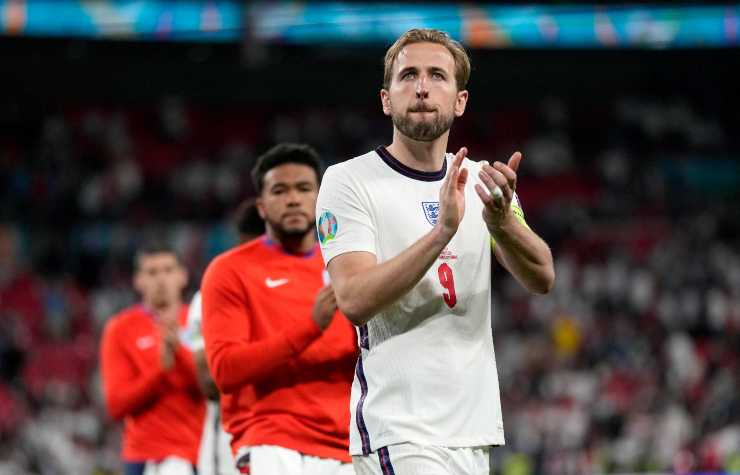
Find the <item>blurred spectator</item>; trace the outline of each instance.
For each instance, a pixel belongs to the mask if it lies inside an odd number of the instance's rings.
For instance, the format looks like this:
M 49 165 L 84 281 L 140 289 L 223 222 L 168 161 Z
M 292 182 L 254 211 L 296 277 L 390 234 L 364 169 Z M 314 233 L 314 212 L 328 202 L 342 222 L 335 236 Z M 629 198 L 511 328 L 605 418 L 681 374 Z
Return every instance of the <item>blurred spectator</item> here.
M 732 136 L 738 125 L 712 112 L 697 95 L 674 99 L 643 95 L 622 97 L 591 110 L 556 96 L 511 110 L 470 111 L 456 128 L 460 143 L 469 145 L 473 159 L 503 159 L 516 147 L 524 151 L 519 190 L 528 221 L 552 246 L 557 268 L 557 286 L 548 297 L 529 299 L 511 281 L 494 277 L 494 336 L 499 363 L 507 446 L 493 452 L 498 472 L 509 475 L 653 471 L 739 471 L 740 467 L 740 229 L 737 201 L 740 196 L 740 153 Z M 230 209 L 253 192 L 247 174 L 256 153 L 277 141 L 310 141 L 333 163 L 387 140 L 388 129 L 375 110 L 319 109 L 297 105 L 288 112 L 264 106 L 204 108 L 170 95 L 151 108 L 74 105 L 60 112 L 27 119 L 17 127 L 35 131 L 26 139 L 0 134 L 0 240 L 0 473 L 52 473 L 44 466 L 55 465 L 58 473 L 81 474 L 118 471 L 119 435 L 103 414 L 93 352 L 106 318 L 133 302 L 129 256 L 146 235 L 165 234 L 176 242 L 196 286 L 206 262 L 237 241 L 227 222 Z

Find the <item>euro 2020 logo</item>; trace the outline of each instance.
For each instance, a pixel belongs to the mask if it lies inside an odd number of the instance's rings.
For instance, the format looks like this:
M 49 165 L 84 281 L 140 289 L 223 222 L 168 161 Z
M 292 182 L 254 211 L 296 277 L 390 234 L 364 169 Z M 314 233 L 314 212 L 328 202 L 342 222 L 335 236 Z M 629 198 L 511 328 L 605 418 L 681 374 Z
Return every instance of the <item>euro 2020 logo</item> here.
M 337 229 L 337 221 L 335 216 L 330 211 L 324 211 L 319 218 L 318 223 L 318 237 L 322 245 L 336 237 Z

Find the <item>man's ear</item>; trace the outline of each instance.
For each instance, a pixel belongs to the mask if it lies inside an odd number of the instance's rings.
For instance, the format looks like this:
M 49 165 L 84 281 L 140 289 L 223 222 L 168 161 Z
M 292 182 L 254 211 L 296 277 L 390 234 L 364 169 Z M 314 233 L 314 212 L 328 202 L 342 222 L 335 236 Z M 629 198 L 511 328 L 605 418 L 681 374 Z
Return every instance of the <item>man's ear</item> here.
M 389 93 L 386 89 L 380 89 L 380 98 L 381 100 L 383 113 L 387 116 L 390 116 L 392 110 Z
M 469 96 L 468 90 L 462 90 L 457 93 L 457 96 L 454 109 L 455 116 L 458 117 L 462 116 L 464 114 Z
M 259 214 L 263 221 L 265 220 L 265 213 L 264 204 L 261 197 L 257 197 L 255 201 L 255 206 Z

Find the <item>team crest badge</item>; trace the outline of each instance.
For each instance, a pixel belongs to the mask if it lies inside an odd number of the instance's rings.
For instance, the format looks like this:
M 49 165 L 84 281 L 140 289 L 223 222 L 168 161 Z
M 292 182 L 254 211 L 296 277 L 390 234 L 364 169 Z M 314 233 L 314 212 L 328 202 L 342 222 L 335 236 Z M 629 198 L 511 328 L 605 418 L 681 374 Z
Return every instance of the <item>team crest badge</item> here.
M 439 206 L 440 208 L 439 202 L 422 202 L 422 207 L 426 218 L 429 223 L 433 226 L 437 224 L 439 216 Z
M 319 218 L 317 227 L 319 239 L 322 245 L 336 237 L 338 227 L 336 218 L 330 211 L 324 211 Z

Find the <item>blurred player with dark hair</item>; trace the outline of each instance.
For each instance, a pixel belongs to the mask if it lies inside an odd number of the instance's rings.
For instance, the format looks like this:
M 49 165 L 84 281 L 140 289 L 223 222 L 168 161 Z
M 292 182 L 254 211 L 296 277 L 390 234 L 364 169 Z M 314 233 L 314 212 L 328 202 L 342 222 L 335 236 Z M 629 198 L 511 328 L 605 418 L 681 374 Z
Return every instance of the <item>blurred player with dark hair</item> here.
M 321 174 L 318 156 L 309 146 L 284 144 L 276 146 L 260 157 L 252 173 L 255 186 L 258 191 L 257 208 L 265 222 L 266 235 L 220 255 L 209 266 L 203 279 L 203 330 L 206 354 L 211 373 L 222 394 L 221 407 L 224 425 L 232 436 L 232 445 L 240 472 L 255 475 L 344 475 L 353 473 L 348 450 L 349 393 L 357 352 L 355 332 L 345 317 L 337 312 L 333 289 L 327 279 L 315 235 L 315 205 Z
M 202 332 L 202 301 L 201 292 L 197 291 L 193 296 L 189 310 L 187 330 L 183 333 L 183 343 L 187 345 L 194 354 L 201 389 L 208 398 L 207 411 L 203 428 L 203 433 L 198 458 L 198 475 L 219 475 L 236 474 L 237 470 L 230 446 L 231 437 L 223 428 L 221 423 L 219 402 L 220 395 L 217 388 L 212 379 L 205 360 L 204 343 Z M 238 233 L 239 243 L 242 244 L 259 236 L 264 233 L 264 223 L 258 212 L 254 199 L 249 199 L 242 202 L 234 214 L 233 223 Z
M 199 387 L 192 352 L 179 343 L 179 331 L 186 326 L 188 309 L 182 301 L 182 292 L 187 283 L 188 275 L 174 250 L 166 244 L 152 242 L 143 246 L 137 251 L 134 261 L 134 286 L 141 297 L 141 303 L 124 310 L 110 319 L 105 328 L 101 345 L 101 361 L 104 395 L 108 411 L 113 418 L 124 420 L 124 429 L 122 454 L 125 475 L 194 475 L 205 410 L 204 399 Z
M 530 292 L 546 293 L 554 282 L 553 260 L 548 246 L 526 225 L 516 193 L 516 171 L 522 156 L 516 152 L 507 163 L 486 164 L 469 161 L 464 147 L 455 155 L 446 153 L 450 129 L 455 118 L 463 115 L 467 104 L 470 61 L 462 46 L 440 30 L 416 29 L 403 34 L 387 51 L 381 100 L 383 112 L 393 120 L 393 143 L 327 169 L 317 205 L 319 237 L 340 308 L 359 329 L 361 353 L 352 390 L 351 454 L 358 474 L 488 475 L 490 446 L 505 443 L 496 365 L 491 332 L 491 244 L 497 260 Z
M 237 208 L 233 215 L 233 223 L 239 236 L 239 243 L 242 244 L 265 233 L 265 225 L 263 220 L 256 205 L 256 199 L 250 198 L 243 201 Z

